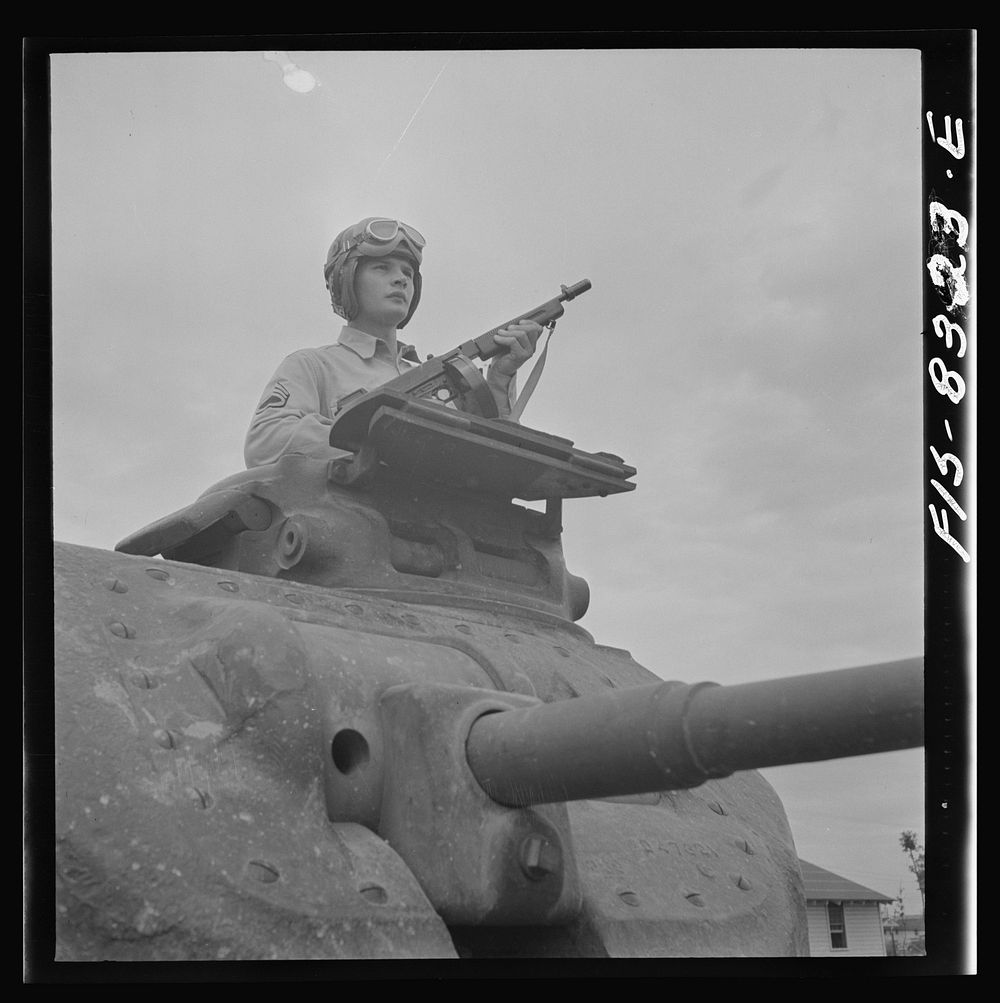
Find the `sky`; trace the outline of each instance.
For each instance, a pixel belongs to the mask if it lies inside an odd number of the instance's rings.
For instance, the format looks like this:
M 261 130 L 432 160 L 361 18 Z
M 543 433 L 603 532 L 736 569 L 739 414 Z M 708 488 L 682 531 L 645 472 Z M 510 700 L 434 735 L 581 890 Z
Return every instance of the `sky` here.
M 589 278 L 594 288 L 568 305 L 553 337 L 544 376 L 521 421 L 637 467 L 634 493 L 564 504 L 564 546 L 568 568 L 591 583 L 591 606 L 581 623 L 599 643 L 618 646 L 661 678 L 731 684 L 915 657 L 923 651 L 921 335 L 920 56 L 914 49 L 738 49 L 63 53 L 51 56 L 53 292 L 53 521 L 56 540 L 106 549 L 243 468 L 242 441 L 254 407 L 282 357 L 300 348 L 333 343 L 341 329 L 321 280 L 326 251 L 337 231 L 365 216 L 383 215 L 409 222 L 426 236 L 421 305 L 402 335 L 424 354 L 443 352 Z M 901 830 L 924 834 L 923 751 L 908 751 L 764 771 L 784 802 L 800 857 L 920 909 L 919 891 L 898 843 Z

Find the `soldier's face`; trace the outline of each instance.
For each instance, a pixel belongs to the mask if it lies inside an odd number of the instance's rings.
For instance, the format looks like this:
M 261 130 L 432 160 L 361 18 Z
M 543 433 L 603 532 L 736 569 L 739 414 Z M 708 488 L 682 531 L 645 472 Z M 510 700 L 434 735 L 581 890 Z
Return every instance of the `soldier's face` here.
M 355 294 L 359 307 L 357 320 L 370 322 L 385 327 L 395 328 L 407 316 L 414 291 L 414 266 L 407 257 L 389 255 L 381 258 L 365 257 L 359 263 L 355 278 Z

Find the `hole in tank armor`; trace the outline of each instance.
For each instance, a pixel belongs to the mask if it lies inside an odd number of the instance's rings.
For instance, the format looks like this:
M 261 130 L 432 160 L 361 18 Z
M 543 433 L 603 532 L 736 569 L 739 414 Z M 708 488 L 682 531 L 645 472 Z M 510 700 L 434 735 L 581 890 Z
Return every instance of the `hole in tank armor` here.
M 366 765 L 370 758 L 370 752 L 368 744 L 364 737 L 354 729 L 342 729 L 334 737 L 331 743 L 331 754 L 334 765 L 341 773 L 347 775 Z

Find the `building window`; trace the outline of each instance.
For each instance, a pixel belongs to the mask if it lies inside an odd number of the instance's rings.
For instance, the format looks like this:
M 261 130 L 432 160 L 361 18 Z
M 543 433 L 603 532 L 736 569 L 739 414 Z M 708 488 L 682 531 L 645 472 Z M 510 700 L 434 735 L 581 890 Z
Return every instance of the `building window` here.
M 831 945 L 831 949 L 847 949 L 847 943 L 843 904 L 830 901 L 827 906 Z

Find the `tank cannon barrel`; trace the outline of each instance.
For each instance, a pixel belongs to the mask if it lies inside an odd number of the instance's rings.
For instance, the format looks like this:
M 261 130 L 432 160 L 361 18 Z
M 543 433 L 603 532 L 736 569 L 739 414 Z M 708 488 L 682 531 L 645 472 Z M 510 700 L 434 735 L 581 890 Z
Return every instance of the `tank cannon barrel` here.
M 484 715 L 474 722 L 465 748 L 472 773 L 489 796 L 501 804 L 515 806 L 629 795 L 690 787 L 737 771 L 891 751 L 923 745 L 923 659 L 917 658 L 889 663 L 729 686 L 664 682 Z

